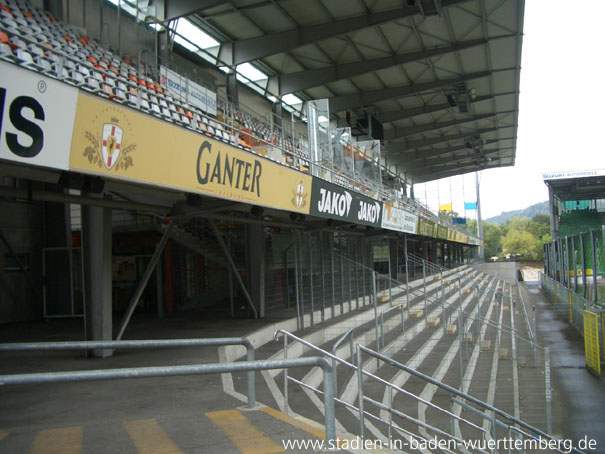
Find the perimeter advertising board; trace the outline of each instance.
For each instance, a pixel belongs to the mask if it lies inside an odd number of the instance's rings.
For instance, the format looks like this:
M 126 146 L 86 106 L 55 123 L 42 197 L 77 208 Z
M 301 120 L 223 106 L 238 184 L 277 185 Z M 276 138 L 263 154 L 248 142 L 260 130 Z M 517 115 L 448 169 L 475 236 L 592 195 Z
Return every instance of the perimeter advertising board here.
M 367 225 L 379 228 L 381 227 L 382 204 L 375 200 L 318 178 L 314 178 L 312 188 L 310 214 L 319 217 L 346 221 L 357 224 Z
M 161 84 L 170 95 L 176 98 L 194 106 L 211 115 L 216 115 L 217 100 L 215 92 L 202 86 L 183 76 L 163 66 L 160 66 L 160 78 Z
M 408 233 L 415 234 L 417 231 L 418 216 L 399 208 L 394 207 L 388 204 L 384 203 L 383 206 L 382 227 L 386 229 Z
M 78 93 L 76 88 L 5 62 L 0 62 L 0 131 L 0 159 L 38 166 L 64 170 L 68 169 L 70 147 Z
M 419 218 L 418 225 L 417 233 L 424 236 L 433 237 L 434 232 L 435 224 L 434 222 L 427 220 L 423 218 Z
M 79 93 L 69 163 L 70 169 L 129 181 L 159 185 L 169 188 L 210 195 L 215 197 L 308 214 L 312 180 L 310 176 L 201 135 L 93 96 Z
M 436 237 L 440 239 L 444 239 L 447 240 L 448 236 L 448 229 L 446 226 L 442 225 L 438 225 L 437 228 Z

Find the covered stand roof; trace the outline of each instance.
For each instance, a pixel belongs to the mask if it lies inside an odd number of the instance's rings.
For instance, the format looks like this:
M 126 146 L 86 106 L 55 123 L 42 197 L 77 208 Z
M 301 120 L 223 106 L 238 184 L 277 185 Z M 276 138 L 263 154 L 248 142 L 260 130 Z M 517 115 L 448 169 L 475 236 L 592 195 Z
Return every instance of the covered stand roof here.
M 422 182 L 483 169 L 514 165 L 515 161 L 519 100 L 519 88 L 524 6 L 523 0 L 232 0 L 163 0 L 165 20 L 184 16 L 214 38 L 220 44 L 210 51 L 216 58 L 216 65 L 233 67 L 250 63 L 268 77 L 254 81 L 269 95 L 280 97 L 292 94 L 302 100 L 329 98 L 331 112 L 341 126 L 369 112 L 382 123 L 384 132 L 383 153 L 389 168 L 414 183 Z
M 548 174 L 544 175 L 544 182 L 548 187 L 552 195 L 561 201 L 605 199 L 605 169 L 592 170 L 573 172 L 564 172 Z

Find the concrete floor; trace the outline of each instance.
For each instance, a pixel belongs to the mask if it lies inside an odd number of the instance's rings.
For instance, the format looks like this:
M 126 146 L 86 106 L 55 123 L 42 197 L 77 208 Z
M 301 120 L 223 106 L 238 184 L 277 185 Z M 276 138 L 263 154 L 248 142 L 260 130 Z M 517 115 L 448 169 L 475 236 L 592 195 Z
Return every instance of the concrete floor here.
M 553 430 L 564 438 L 568 438 L 576 441 L 586 438 L 595 440 L 597 448 L 586 452 L 605 453 L 605 424 L 602 419 L 605 406 L 605 380 L 601 377 L 596 377 L 587 371 L 585 364 L 583 339 L 573 326 L 564 320 L 551 308 L 546 295 L 541 291 L 539 281 L 528 281 L 523 283 L 528 303 L 536 305 L 537 313 L 538 340 L 541 345 L 550 347 L 553 395 Z

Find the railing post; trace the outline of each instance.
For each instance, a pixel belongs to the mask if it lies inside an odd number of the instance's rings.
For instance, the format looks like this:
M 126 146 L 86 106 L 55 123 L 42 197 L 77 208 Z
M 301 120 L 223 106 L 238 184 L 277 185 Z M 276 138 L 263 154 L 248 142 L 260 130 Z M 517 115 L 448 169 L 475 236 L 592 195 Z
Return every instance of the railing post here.
M 326 304 L 325 299 L 325 261 L 323 243 L 324 232 L 320 232 L 319 238 L 319 242 L 320 264 L 321 288 L 321 300 L 322 306 L 321 321 L 325 323 L 325 308 Z
M 450 434 L 455 437 L 456 433 L 455 426 L 456 428 L 455 421 L 456 421 L 454 417 L 450 415 Z M 450 412 L 453 416 L 454 414 L 454 400 L 453 402 L 454 397 L 452 395 L 450 398 Z
M 332 318 L 336 317 L 335 316 L 335 278 L 334 255 L 334 247 L 333 234 L 330 234 L 329 239 L 330 258 L 331 276 L 330 280 L 331 282 L 331 306 Z
M 545 374 L 545 391 L 546 413 L 546 426 L 547 424 L 546 432 L 551 435 L 552 431 L 552 395 L 550 373 L 550 351 L 549 347 L 544 348 Z
M 359 436 L 363 444 L 365 438 L 364 433 L 364 405 L 363 401 L 364 397 L 363 388 L 363 382 L 362 355 L 360 346 L 358 343 L 357 348 L 357 364 L 358 386 L 358 406 L 359 412 L 360 432 Z
M 248 399 L 248 407 L 253 409 L 256 405 L 255 396 L 255 375 L 254 371 L 248 371 L 247 374 Z M 254 347 L 251 345 L 246 345 L 247 353 L 247 361 L 255 361 L 255 356 Z
M 340 255 L 340 271 L 341 291 L 341 314 L 343 313 L 344 307 L 344 288 L 345 284 L 344 277 L 344 269 L 343 260 L 344 256 Z M 349 311 L 350 309 L 351 308 L 349 304 Z
M 593 301 L 595 305 L 598 303 L 598 285 L 597 287 L 598 262 L 596 254 L 596 242 L 595 231 L 591 229 L 590 233 L 592 252 L 592 263 L 593 261 L 592 267 L 593 289 Z
M 309 258 L 309 284 L 310 306 L 310 323 L 312 328 L 314 325 L 314 297 L 313 274 L 313 267 L 312 254 L 313 244 L 311 234 L 308 238 Z
M 389 421 L 388 434 L 389 446 L 390 448 L 392 437 L 393 415 L 393 390 L 391 386 L 388 387 L 389 395 L 389 416 L 388 423 Z
M 409 264 L 407 250 L 407 235 L 404 236 L 405 252 L 405 264 L 406 286 L 406 308 L 408 312 L 408 316 L 409 314 L 409 303 L 410 305 L 409 296 L 409 273 L 408 268 Z
M 459 301 L 458 320 L 459 342 L 459 356 L 460 378 L 460 385 L 462 388 L 463 382 L 463 361 L 462 356 L 463 344 L 462 346 L 463 338 L 462 315 L 462 297 L 461 280 L 462 279 L 458 278 Z
M 299 243 L 298 232 L 297 232 L 294 239 L 294 250 L 295 272 L 295 279 L 296 301 L 296 311 L 297 331 L 300 332 L 302 328 L 301 315 L 301 308 L 300 285 L 300 277 L 299 273 L 300 269 L 298 258 L 299 254 Z
M 383 349 L 384 347 L 384 337 L 383 318 L 384 312 L 381 312 L 380 315 L 380 341 L 378 344 L 378 349 L 379 351 Z
M 376 343 L 377 347 L 379 345 L 378 330 L 378 319 L 377 302 L 376 281 L 376 272 L 372 270 L 372 292 L 374 309 L 375 321 L 375 327 Z
M 335 445 L 336 441 L 335 424 L 335 383 L 333 383 L 333 375 L 324 369 L 324 398 L 325 418 L 326 440 L 329 446 L 331 445 Z
M 424 259 L 423 258 L 422 265 L 423 276 L 424 296 L 424 313 L 425 323 L 428 323 L 427 317 L 428 317 L 427 299 L 426 282 L 426 268 Z
M 532 304 L 532 327 L 533 335 L 534 363 L 534 368 L 537 367 L 536 358 L 536 341 L 537 337 L 536 324 L 537 315 L 536 306 Z
M 584 242 L 584 238 L 583 234 L 579 234 L 580 239 L 580 243 L 582 259 L 582 270 L 583 276 L 582 275 L 583 286 L 583 294 L 582 294 L 584 298 L 587 298 L 587 292 L 586 259 Z
M 401 315 L 402 333 L 405 333 L 404 318 L 404 314 L 403 305 L 401 305 L 400 309 Z
M 284 414 L 288 414 L 289 412 L 288 407 L 289 409 L 288 398 L 288 370 L 286 367 L 284 370 Z M 283 346 L 284 354 L 284 359 L 288 359 L 288 348 L 287 350 L 288 345 L 287 336 L 285 335 L 283 336 L 284 340 L 284 348 Z

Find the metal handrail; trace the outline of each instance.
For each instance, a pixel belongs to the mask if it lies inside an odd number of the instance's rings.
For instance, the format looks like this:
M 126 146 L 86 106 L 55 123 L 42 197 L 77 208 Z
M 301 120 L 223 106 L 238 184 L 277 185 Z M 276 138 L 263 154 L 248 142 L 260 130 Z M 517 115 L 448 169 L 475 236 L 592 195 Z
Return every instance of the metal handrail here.
M 399 304 L 390 308 L 380 313 L 380 343 L 378 347 L 380 349 L 384 349 L 384 315 L 392 311 L 396 310 L 400 310 L 401 314 L 401 320 L 402 332 L 405 332 L 404 321 L 404 317 L 403 304 Z
M 216 363 L 159 367 L 145 367 L 97 370 L 6 375 L 0 376 L 0 386 L 7 385 L 82 381 L 132 378 L 177 376 L 227 373 L 238 372 L 250 372 L 275 369 L 285 369 L 293 367 L 308 367 L 317 366 L 322 368 L 325 385 L 324 399 L 326 440 L 330 445 L 336 442 L 335 428 L 334 397 L 332 378 L 332 368 L 329 362 L 322 357 L 305 357 L 286 359 L 234 362 L 230 363 Z
M 368 348 L 358 344 L 358 357 L 360 357 L 362 351 L 375 358 L 381 360 L 390 365 L 404 371 L 440 388 L 452 393 L 485 409 L 499 415 L 514 424 L 516 424 L 542 437 L 552 440 L 558 441 L 558 439 L 543 431 L 485 402 L 446 384 L 388 357 Z M 585 454 L 581 450 L 574 448 L 573 451 L 580 454 Z
M 353 333 L 355 329 L 351 328 L 344 333 L 335 343 L 332 347 L 332 355 L 336 357 L 336 352 L 338 348 L 348 337 L 349 340 L 350 356 L 351 360 L 354 356 L 354 342 Z M 334 379 L 335 393 L 337 393 L 337 375 L 336 360 L 332 357 L 332 364 Z
M 471 422 L 420 397 L 398 386 L 391 383 L 386 380 L 363 369 L 359 360 L 359 349 L 364 347 L 357 343 L 358 353 L 358 366 L 337 356 L 285 330 L 281 329 L 274 332 L 274 339 L 277 340 L 279 334 L 284 334 L 284 354 L 287 355 L 287 338 L 290 338 L 313 350 L 338 362 L 352 369 L 358 373 L 373 379 L 392 389 L 415 399 L 419 402 L 428 406 L 470 426 L 479 430 L 483 430 Z M 323 392 L 292 377 L 288 377 L 286 372 L 284 375 L 284 408 L 287 412 L 288 404 L 288 399 L 287 384 L 288 380 L 292 381 L 309 389 L 317 393 Z M 346 405 L 351 407 L 364 414 L 363 405 L 358 408 L 351 404 L 347 403 Z M 388 425 L 388 422 L 378 416 L 371 415 L 376 419 Z M 341 399 L 335 398 L 336 401 L 342 403 Z M 360 416 L 360 422 L 364 419 Z M 329 385 L 325 384 L 324 389 Z M 360 386 L 360 396 L 362 394 Z M 363 439 L 363 430 L 361 436 Z
M 247 348 L 247 361 L 251 362 L 255 360 L 255 351 L 254 346 L 250 340 L 246 338 L 240 337 L 238 338 L 217 338 L 193 339 L 137 340 L 101 341 L 78 341 L 56 342 L 12 343 L 6 343 L 0 344 L 0 352 L 21 351 L 57 351 L 64 350 L 127 349 L 162 348 L 177 347 L 223 346 L 236 345 L 241 345 Z M 248 393 L 248 405 L 251 409 L 256 405 L 255 398 L 255 380 L 253 371 L 249 371 L 247 375 Z
M 412 262 L 418 262 L 420 261 L 427 264 L 426 265 L 430 268 L 434 268 L 436 272 L 449 271 L 450 271 L 450 269 L 434 262 L 430 262 L 421 257 L 409 252 L 407 254 L 409 260 L 410 258 Z

